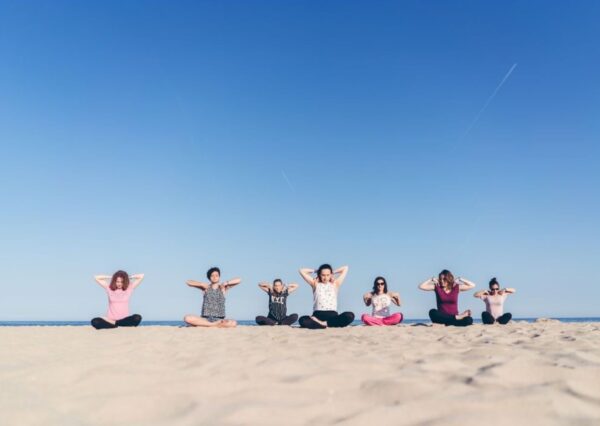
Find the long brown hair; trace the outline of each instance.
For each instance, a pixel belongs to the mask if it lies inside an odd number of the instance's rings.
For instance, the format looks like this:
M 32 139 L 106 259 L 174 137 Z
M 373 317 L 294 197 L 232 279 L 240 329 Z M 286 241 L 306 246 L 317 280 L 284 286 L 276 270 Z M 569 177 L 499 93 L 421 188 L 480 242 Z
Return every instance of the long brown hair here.
M 121 278 L 123 282 L 122 290 L 126 291 L 130 283 L 128 274 L 124 271 L 123 270 L 119 270 L 113 274 L 110 285 L 110 289 L 114 292 L 117 288 L 116 282 L 118 278 Z
M 440 286 L 444 287 L 443 285 L 442 278 L 445 278 L 446 281 L 449 285 L 449 289 L 453 288 L 455 284 L 455 279 L 452 273 L 448 270 L 444 269 L 439 273 L 438 277 L 438 281 Z

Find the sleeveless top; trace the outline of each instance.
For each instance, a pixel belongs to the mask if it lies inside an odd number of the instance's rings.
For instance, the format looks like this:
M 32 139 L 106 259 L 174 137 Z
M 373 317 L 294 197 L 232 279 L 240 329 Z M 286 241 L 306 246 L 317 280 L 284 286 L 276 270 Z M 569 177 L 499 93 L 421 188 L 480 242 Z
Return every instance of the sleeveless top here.
M 287 288 L 283 292 L 278 295 L 271 291 L 269 291 L 269 316 L 279 321 L 285 318 L 287 313 L 286 304 L 287 298 L 289 294 Z
M 440 285 L 436 285 L 435 288 L 437 307 L 438 310 L 445 314 L 454 316 L 458 314 L 458 305 L 457 305 L 459 290 L 459 285 L 455 284 L 450 293 L 446 293 Z
M 337 311 L 337 288 L 334 284 L 330 283 L 325 283 L 317 282 L 314 289 L 313 294 L 314 302 L 313 307 L 313 311 Z
M 372 307 L 372 316 L 377 317 L 385 317 L 390 316 L 390 306 L 392 302 L 391 296 L 386 293 L 377 295 L 373 295 L 371 299 Z
M 499 294 L 493 295 L 484 295 L 480 298 L 485 302 L 486 306 L 486 311 L 492 315 L 496 319 L 503 315 L 503 304 L 507 297 L 507 293 L 500 295 Z
M 207 289 L 204 294 L 202 309 L 202 317 L 209 318 L 225 318 L 225 296 L 219 285 L 216 289 L 211 284 Z
M 108 297 L 108 304 L 109 302 L 108 310 L 106 316 L 109 319 L 114 321 L 122 319 L 129 316 L 129 299 L 133 291 L 133 287 L 129 286 L 127 290 L 117 289 L 113 291 L 108 286 L 106 289 Z

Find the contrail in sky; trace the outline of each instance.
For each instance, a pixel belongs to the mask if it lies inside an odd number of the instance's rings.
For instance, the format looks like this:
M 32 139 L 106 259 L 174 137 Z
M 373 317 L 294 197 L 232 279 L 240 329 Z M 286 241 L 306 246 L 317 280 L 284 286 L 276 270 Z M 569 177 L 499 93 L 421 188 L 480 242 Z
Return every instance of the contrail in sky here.
M 461 139 L 467 136 L 467 135 L 472 129 L 478 121 L 483 113 L 494 98 L 497 94 L 503 85 L 510 76 L 514 70 L 518 66 L 515 62 L 498 85 L 492 94 L 487 100 L 484 105 L 481 109 L 477 114 L 472 122 L 463 134 Z
M 294 187 L 289 179 L 283 169 L 281 171 L 283 177 L 289 186 L 292 191 L 295 192 L 296 192 Z

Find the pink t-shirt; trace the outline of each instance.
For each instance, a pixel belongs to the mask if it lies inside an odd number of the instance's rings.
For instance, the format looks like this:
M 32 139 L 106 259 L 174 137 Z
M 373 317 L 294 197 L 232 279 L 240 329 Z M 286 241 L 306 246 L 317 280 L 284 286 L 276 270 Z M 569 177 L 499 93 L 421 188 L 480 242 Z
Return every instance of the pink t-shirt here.
M 486 303 L 486 311 L 492 315 L 496 319 L 503 315 L 503 304 L 507 297 L 507 293 L 500 295 L 499 294 L 493 295 L 484 295 L 480 298 Z
M 108 299 L 109 304 L 107 314 L 107 318 L 114 321 L 122 319 L 129 316 L 129 299 L 133 291 L 133 287 L 129 286 L 127 290 L 125 291 L 119 289 L 111 290 L 109 286 L 106 288 Z

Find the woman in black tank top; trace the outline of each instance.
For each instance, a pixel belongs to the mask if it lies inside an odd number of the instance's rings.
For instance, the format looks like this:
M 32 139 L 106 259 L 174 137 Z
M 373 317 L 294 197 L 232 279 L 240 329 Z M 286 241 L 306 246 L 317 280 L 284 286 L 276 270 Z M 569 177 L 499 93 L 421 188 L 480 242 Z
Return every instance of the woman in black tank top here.
M 259 284 L 259 288 L 264 291 L 269 295 L 269 314 L 266 316 L 256 316 L 256 323 L 259 325 L 291 325 L 297 321 L 299 315 L 295 314 L 287 315 L 287 297 L 299 287 L 294 282 L 285 287 L 281 279 L 274 279 L 272 286 L 265 282 Z

